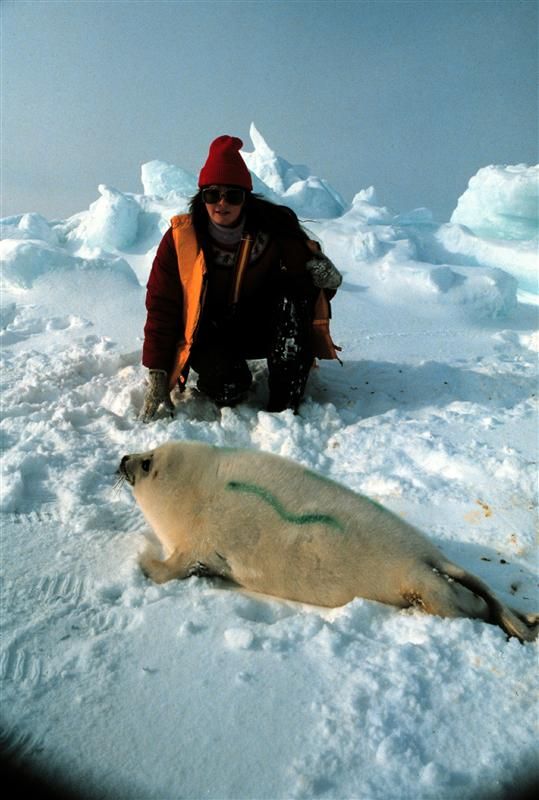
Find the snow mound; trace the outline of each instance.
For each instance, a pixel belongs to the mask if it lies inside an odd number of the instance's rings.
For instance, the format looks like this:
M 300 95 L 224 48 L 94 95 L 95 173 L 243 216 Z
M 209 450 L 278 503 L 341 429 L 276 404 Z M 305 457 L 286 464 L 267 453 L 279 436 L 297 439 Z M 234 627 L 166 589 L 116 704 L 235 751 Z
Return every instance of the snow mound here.
M 56 233 L 45 218 L 41 215 L 37 213 L 25 213 L 25 214 L 9 217 L 0 221 L 0 237 L 3 239 L 30 239 L 39 240 L 53 244 L 58 244 L 58 238 Z
M 451 222 L 465 225 L 481 236 L 505 239 L 530 239 L 537 237 L 539 229 L 539 165 L 529 167 L 523 163 L 518 165 L 491 165 L 480 169 L 476 175 L 471 178 L 467 189 L 459 199 L 457 206 L 451 217 Z
M 104 250 L 113 250 L 129 247 L 137 237 L 140 207 L 135 199 L 113 188 L 102 184 L 97 187 L 101 197 L 90 205 L 89 211 L 79 228 L 78 235 L 83 238 L 90 248 L 100 248 Z
M 253 172 L 268 186 L 277 194 L 283 195 L 294 183 L 307 179 L 309 175 L 309 169 L 304 165 L 293 165 L 275 153 L 269 146 L 252 122 L 250 129 L 250 137 L 255 148 L 252 153 L 242 152 L 242 156 L 249 168 Z
M 55 247 L 43 241 L 6 239 L 0 243 L 0 259 L 2 263 L 2 279 L 0 284 L 3 290 L 10 289 L 15 290 L 28 289 L 33 286 L 34 282 L 45 275 L 62 271 L 109 272 L 121 277 L 131 283 L 138 283 L 135 273 L 126 261 L 122 258 L 94 259 L 84 259 L 71 255 L 59 247 Z
M 255 149 L 251 153 L 242 151 L 242 156 L 250 171 L 258 180 L 254 190 L 266 194 L 265 187 L 269 188 L 271 194 L 280 198 L 280 202 L 289 206 L 300 216 L 323 218 L 328 219 L 338 217 L 343 213 L 346 205 L 343 199 L 325 180 L 311 175 L 308 167 L 304 165 L 294 165 L 274 153 L 252 122 L 250 129 L 250 137 Z
M 176 196 L 183 198 L 190 198 L 198 191 L 197 178 L 189 172 L 177 166 L 158 160 L 153 160 L 141 165 L 141 181 L 146 195 L 172 199 Z
M 504 270 L 516 278 L 522 290 L 537 294 L 539 289 L 537 242 L 532 240 L 522 241 L 495 239 L 485 239 L 475 235 L 468 228 L 454 224 L 439 225 L 429 248 L 425 236 L 423 237 L 426 248 L 426 260 L 437 260 L 450 258 L 452 263 L 494 267 Z
M 457 307 L 463 312 L 477 320 L 483 319 L 507 317 L 513 313 L 517 306 L 517 280 L 503 270 L 494 268 L 462 268 L 446 265 L 430 265 L 414 262 L 406 264 L 394 257 L 392 252 L 388 257 L 381 259 L 376 268 L 378 283 L 371 286 L 375 294 L 380 294 L 396 303 L 407 303 L 421 299 L 428 308 L 428 304 Z
M 395 218 L 394 214 L 388 209 L 378 204 L 375 188 L 372 186 L 360 191 L 354 196 L 350 210 L 342 218 L 366 224 L 389 224 L 393 222 Z

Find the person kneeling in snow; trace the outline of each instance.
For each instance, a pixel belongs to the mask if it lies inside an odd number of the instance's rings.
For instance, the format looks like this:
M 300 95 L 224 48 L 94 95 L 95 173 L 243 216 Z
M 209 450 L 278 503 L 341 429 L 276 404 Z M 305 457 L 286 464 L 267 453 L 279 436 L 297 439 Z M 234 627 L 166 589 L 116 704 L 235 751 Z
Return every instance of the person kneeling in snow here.
M 213 141 L 198 180 L 199 191 L 191 200 L 190 213 L 173 217 L 156 253 L 147 287 L 147 318 L 144 330 L 143 365 L 149 369 L 149 380 L 141 416 L 144 421 L 150 421 L 162 403 L 171 414 L 175 410 L 169 393 L 177 384 L 183 391 L 190 367 L 198 374 L 197 388 L 220 406 L 234 405 L 244 397 L 253 379 L 246 360 L 267 358 L 269 389 L 268 410 L 276 412 L 289 408 L 297 412 L 314 358 L 338 358 L 329 334 L 330 301 L 343 278 L 315 241 L 309 240 L 292 209 L 276 205 L 253 194 L 251 176 L 239 151 L 243 144 L 239 138 L 224 135 Z

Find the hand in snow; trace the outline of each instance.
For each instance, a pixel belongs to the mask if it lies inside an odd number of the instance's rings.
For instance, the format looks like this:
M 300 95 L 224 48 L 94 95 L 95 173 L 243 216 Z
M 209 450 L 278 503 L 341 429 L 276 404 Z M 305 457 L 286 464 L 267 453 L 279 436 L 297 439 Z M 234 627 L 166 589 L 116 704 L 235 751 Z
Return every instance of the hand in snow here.
M 168 385 L 168 374 L 163 370 L 149 369 L 149 380 L 140 417 L 145 424 L 153 418 L 159 407 L 163 403 L 170 416 L 174 417 L 174 406 L 170 397 Z

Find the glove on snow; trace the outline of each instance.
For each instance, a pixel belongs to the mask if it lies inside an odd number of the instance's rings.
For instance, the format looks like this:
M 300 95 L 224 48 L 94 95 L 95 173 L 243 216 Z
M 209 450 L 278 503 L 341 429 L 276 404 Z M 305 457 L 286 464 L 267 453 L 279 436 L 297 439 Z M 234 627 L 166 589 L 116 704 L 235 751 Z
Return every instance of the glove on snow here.
M 321 252 L 306 263 L 306 268 L 310 273 L 314 284 L 317 288 L 326 289 L 336 289 L 342 284 L 342 276 L 330 259 Z
M 150 369 L 148 386 L 145 394 L 143 407 L 140 415 L 143 422 L 149 422 L 154 416 L 160 405 L 164 404 L 171 417 L 174 417 L 174 406 L 170 397 L 168 385 L 168 376 L 165 370 Z

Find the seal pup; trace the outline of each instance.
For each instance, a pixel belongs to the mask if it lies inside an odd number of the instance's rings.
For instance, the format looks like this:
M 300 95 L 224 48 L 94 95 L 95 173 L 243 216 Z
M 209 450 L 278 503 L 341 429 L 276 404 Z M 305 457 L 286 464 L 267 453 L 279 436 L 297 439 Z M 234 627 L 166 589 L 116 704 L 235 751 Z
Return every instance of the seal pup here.
M 216 447 L 199 442 L 177 441 L 164 444 L 151 451 L 123 456 L 118 471 L 131 486 L 137 502 L 163 548 L 165 559 L 160 561 L 150 549 L 139 559 L 142 570 L 157 583 L 198 574 L 221 576 L 246 589 L 319 606 L 339 607 L 358 596 L 403 608 L 412 606 L 441 617 L 473 617 L 498 625 L 509 635 L 528 642 L 536 638 L 539 615 L 524 615 L 504 605 L 480 579 L 449 560 L 418 530 L 375 502 L 286 458 L 258 451 Z

